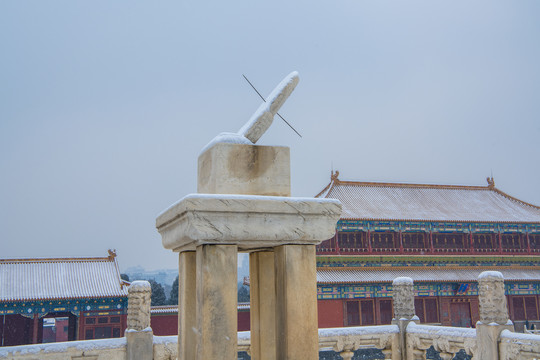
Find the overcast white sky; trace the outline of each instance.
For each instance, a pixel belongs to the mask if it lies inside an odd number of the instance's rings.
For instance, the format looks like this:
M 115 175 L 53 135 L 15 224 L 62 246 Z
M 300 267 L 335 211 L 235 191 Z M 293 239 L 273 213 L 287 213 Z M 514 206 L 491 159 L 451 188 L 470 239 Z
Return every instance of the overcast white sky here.
M 177 267 L 177 255 L 163 249 L 155 225 L 156 215 L 185 195 L 196 191 L 196 163 L 199 150 L 220 131 L 238 131 L 261 102 L 241 76 L 245 73 L 265 96 L 292 70 L 300 71 L 300 83 L 280 112 L 304 135 L 300 140 L 279 118 L 258 143 L 284 145 L 291 147 L 293 195 L 313 196 L 328 184 L 332 163 L 345 180 L 484 185 L 492 170 L 498 188 L 525 201 L 540 205 L 540 1 L 431 1 L 401 2 L 356 0 L 315 2 L 201 1 L 4 1 L 0 3 L 0 232 L 1 258 L 20 257 L 106 256 L 108 247 L 117 249 L 121 268 L 137 265 L 150 269 Z

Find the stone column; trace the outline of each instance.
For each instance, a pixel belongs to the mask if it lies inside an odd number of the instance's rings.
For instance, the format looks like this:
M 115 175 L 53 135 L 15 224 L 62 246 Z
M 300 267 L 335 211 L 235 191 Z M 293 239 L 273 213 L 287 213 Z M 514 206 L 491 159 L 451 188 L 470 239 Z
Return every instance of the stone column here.
M 178 332 L 179 336 L 178 347 L 178 355 L 180 360 L 196 359 L 197 328 L 196 311 L 196 253 L 193 251 L 186 251 L 179 254 L 179 292 L 178 296 L 179 304 L 179 327 Z
M 127 342 L 127 360 L 149 360 L 153 359 L 153 333 L 150 327 L 151 286 L 148 281 L 133 281 L 128 290 L 128 305 L 127 328 L 125 333 Z
M 276 358 L 281 359 L 318 359 L 318 353 L 317 291 L 315 245 L 283 245 L 274 248 L 275 254 L 276 300 Z
M 394 353 L 398 359 L 407 360 L 406 335 L 406 330 L 407 326 L 410 322 L 418 319 L 415 314 L 414 299 L 414 289 L 413 280 L 408 277 L 399 277 L 393 280 L 392 289 L 394 316 L 391 323 L 398 325 L 400 332 L 399 350 L 394 352 Z
M 197 355 L 195 359 L 237 359 L 237 245 L 199 245 L 196 250 L 196 311 L 198 336 L 196 348 Z
M 505 329 L 514 330 L 513 323 L 509 320 L 504 285 L 504 279 L 502 274 L 497 271 L 485 271 L 480 274 L 478 279 L 479 295 L 479 310 L 480 320 L 476 323 L 477 335 L 477 349 L 475 355 L 475 359 L 484 360 L 499 360 L 498 343 L 500 333 Z
M 260 251 L 250 253 L 250 309 L 251 341 L 251 358 L 254 360 L 275 360 L 276 356 L 275 345 L 276 347 L 275 322 L 275 287 L 274 264 L 274 253 L 271 251 Z

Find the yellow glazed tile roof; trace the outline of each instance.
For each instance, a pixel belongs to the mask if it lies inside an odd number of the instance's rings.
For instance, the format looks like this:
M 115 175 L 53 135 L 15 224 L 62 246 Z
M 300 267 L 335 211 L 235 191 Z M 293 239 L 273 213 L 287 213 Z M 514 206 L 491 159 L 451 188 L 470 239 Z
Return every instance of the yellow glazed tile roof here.
M 0 259 L 0 302 L 82 298 L 113 297 L 127 296 L 127 283 L 120 279 L 120 274 L 115 256 L 100 258 L 68 258 L 46 259 Z
M 342 181 L 333 174 L 331 183 L 315 197 L 339 199 L 343 206 L 341 219 L 372 220 L 436 221 L 469 222 L 540 223 L 540 208 L 512 197 L 494 187 L 493 179 L 488 179 L 488 187 L 478 186 L 437 185 L 415 184 L 385 183 Z

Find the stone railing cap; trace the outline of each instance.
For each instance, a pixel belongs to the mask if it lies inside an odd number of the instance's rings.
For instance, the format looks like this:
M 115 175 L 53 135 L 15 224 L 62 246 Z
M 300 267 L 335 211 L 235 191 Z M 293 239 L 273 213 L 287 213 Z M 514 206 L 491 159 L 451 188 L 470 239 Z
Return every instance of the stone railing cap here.
M 413 285 L 413 279 L 409 277 L 398 277 L 394 279 L 392 283 L 394 285 Z
M 131 292 L 136 292 L 151 291 L 151 286 L 149 282 L 145 280 L 135 280 L 137 281 L 133 281 L 129 287 L 128 291 Z
M 497 271 L 485 271 L 481 273 L 480 274 L 478 277 L 479 280 L 490 279 L 496 280 L 501 279 L 499 280 L 504 280 L 504 278 L 501 272 Z

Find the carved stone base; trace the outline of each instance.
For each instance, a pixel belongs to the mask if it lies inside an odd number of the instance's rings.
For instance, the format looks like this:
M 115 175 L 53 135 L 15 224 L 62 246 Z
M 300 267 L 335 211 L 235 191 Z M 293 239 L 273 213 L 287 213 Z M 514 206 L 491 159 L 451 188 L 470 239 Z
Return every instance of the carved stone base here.
M 506 325 L 484 324 L 479 322 L 476 324 L 477 338 L 477 351 L 475 355 L 475 359 L 480 360 L 499 360 L 499 351 L 498 347 L 499 341 L 499 336 L 502 331 L 506 329 L 513 331 L 514 329 L 513 324 Z
M 127 360 L 153 360 L 153 332 L 150 330 L 143 331 L 139 331 L 127 330 L 125 334 L 127 342 Z

